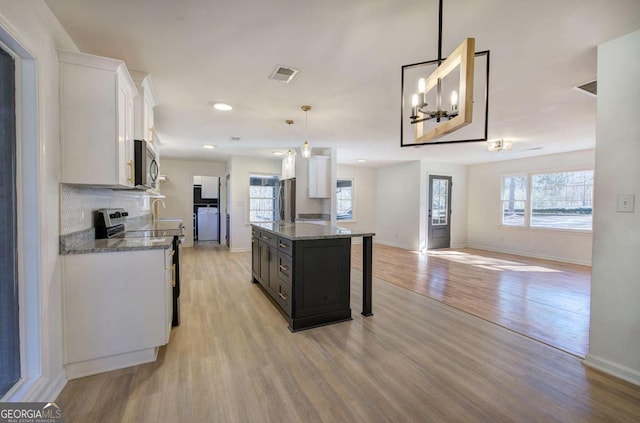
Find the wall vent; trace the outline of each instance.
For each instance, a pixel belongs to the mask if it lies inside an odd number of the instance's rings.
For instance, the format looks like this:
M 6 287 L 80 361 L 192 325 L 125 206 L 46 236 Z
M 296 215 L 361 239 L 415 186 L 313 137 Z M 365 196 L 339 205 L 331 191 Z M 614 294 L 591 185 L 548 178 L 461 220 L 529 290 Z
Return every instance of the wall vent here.
M 268 79 L 273 80 L 279 81 L 285 83 L 290 83 L 292 79 L 296 76 L 299 71 L 291 67 L 281 65 L 277 65 L 271 74 Z
M 597 80 L 595 80 L 577 86 L 576 88 L 584 91 L 595 96 L 597 96 Z

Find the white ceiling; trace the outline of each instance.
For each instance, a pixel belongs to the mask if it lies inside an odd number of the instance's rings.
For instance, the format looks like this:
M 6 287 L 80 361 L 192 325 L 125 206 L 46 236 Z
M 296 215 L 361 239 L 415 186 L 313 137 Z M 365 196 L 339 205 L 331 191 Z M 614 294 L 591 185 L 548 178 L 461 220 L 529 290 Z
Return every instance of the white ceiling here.
M 130 69 L 151 73 L 159 104 L 156 110 L 156 129 L 162 145 L 161 157 L 224 160 L 231 155 L 260 155 L 273 158 L 272 152 L 289 148 L 289 129 L 284 120 L 295 119 L 292 129 L 293 146 L 300 148 L 304 137 L 304 114 L 299 107 L 306 103 L 314 107 L 308 114 L 307 138 L 313 147 L 337 147 L 339 163 L 355 164 L 357 159 L 367 159 L 367 166 L 381 166 L 401 161 L 423 159 L 463 164 L 494 161 L 591 148 L 595 146 L 595 98 L 572 87 L 596 78 L 596 45 L 640 28 L 640 0 L 444 0 L 443 53 L 446 57 L 465 37 L 476 37 L 476 51 L 491 50 L 489 122 L 489 139 L 513 139 L 513 151 L 489 154 L 483 142 L 400 148 L 400 89 L 401 65 L 437 59 L 438 0 L 182 0 L 46 0 L 49 6 L 81 51 L 124 60 Z M 301 71 L 289 85 L 267 79 L 276 65 L 288 65 Z M 208 105 L 213 101 L 227 101 L 235 107 L 231 112 L 216 112 Z M 216 150 L 203 150 L 202 144 L 216 144 Z M 241 137 L 239 142 L 231 142 L 229 137 Z

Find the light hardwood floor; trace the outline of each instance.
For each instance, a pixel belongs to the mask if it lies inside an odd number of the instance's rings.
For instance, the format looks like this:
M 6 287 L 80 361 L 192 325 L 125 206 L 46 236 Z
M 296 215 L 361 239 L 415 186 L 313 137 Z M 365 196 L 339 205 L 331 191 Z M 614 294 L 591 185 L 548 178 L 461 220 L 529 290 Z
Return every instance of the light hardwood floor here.
M 447 249 L 418 252 L 376 244 L 373 259 L 373 276 L 406 288 L 563 350 L 584 358 L 588 352 L 590 312 L 591 267 L 472 249 Z M 362 271 L 362 245 L 354 245 L 352 252 L 352 265 Z
M 361 273 L 352 270 L 352 321 L 295 333 L 288 331 L 286 321 L 259 287 L 250 283 L 250 253 L 228 253 L 224 247 L 201 247 L 184 250 L 184 276 L 181 326 L 173 330 L 170 345 L 161 349 L 158 362 L 70 381 L 59 397 L 66 422 L 442 422 L 531 421 L 535 422 L 640 421 L 640 388 L 584 367 L 578 358 L 411 291 L 374 278 L 373 317 L 361 317 Z

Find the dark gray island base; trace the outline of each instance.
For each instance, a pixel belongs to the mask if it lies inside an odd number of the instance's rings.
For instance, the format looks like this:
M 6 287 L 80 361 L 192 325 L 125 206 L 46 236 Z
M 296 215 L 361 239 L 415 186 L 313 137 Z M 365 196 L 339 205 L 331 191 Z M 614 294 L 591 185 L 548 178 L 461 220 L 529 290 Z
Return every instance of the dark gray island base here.
M 372 241 L 373 233 L 306 223 L 269 223 L 252 225 L 252 278 L 254 283 L 259 283 L 262 287 L 275 301 L 287 316 L 290 330 L 296 331 L 347 320 L 351 320 L 350 297 L 351 238 L 363 236 L 363 315 L 371 317 L 371 283 Z

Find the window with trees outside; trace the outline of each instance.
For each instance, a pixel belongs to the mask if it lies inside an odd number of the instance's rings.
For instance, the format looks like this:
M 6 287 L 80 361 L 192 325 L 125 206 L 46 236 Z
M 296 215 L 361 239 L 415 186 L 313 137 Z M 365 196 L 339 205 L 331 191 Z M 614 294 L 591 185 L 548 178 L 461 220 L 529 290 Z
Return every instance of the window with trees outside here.
M 254 175 L 250 175 L 249 200 L 249 219 L 251 223 L 268 222 L 272 222 L 276 220 L 276 195 L 278 187 L 279 177 L 277 176 Z
M 336 205 L 336 220 L 354 220 L 353 207 L 353 194 L 354 184 L 352 179 L 339 179 L 337 182 Z
M 593 196 L 593 170 L 534 174 L 529 176 L 521 175 L 504 176 L 502 187 L 502 221 L 503 225 L 558 229 L 579 230 L 592 230 Z
M 503 176 L 502 193 L 502 224 L 512 226 L 525 226 L 525 213 L 527 201 L 527 179 L 526 175 Z

